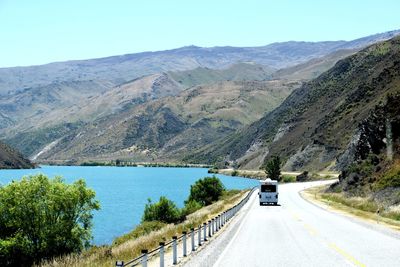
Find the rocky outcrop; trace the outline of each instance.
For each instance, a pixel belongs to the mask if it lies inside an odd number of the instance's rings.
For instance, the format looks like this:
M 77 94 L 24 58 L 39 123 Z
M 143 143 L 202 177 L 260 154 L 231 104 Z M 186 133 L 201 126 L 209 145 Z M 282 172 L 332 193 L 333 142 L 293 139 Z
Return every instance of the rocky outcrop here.
M 0 142 L 0 169 L 11 169 L 34 168 L 34 166 L 30 161 L 26 159 L 20 154 L 19 153 L 3 143 Z

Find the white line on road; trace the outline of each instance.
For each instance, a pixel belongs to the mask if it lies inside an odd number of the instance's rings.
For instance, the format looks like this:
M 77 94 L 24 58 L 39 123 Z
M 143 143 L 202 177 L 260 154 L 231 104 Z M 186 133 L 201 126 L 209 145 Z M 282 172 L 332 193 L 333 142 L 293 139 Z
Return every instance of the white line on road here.
M 247 214 L 250 210 L 248 207 L 245 215 L 244 213 L 244 218 L 240 224 L 238 229 L 233 237 L 224 249 L 223 251 L 220 255 L 217 260 L 214 264 L 213 267 L 217 267 L 219 266 L 221 261 L 224 257 L 224 256 L 239 234 L 241 229 L 246 221 L 247 221 L 248 217 L 246 216 Z M 250 200 L 246 205 L 249 207 L 253 203 L 255 198 L 253 198 L 253 199 L 250 203 Z M 253 197 L 254 193 L 253 194 L 251 197 Z M 254 192 L 256 192 L 255 190 Z

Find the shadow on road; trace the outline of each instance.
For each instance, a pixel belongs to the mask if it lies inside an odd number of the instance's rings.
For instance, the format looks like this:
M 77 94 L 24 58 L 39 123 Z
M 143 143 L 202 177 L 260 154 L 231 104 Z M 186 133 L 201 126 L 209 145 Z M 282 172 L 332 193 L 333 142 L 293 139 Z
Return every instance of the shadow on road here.
M 271 204 L 261 204 L 260 206 L 276 207 L 280 207 L 282 205 L 280 204 L 275 204 L 277 205 Z

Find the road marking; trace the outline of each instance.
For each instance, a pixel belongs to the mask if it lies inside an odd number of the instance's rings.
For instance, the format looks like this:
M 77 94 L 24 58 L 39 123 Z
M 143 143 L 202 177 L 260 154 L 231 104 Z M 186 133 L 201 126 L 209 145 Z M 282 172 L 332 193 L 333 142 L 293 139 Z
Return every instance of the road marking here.
M 239 226 L 236 233 L 235 234 L 230 241 L 225 247 L 223 251 L 220 255 L 217 260 L 213 265 L 213 267 L 217 267 L 220 266 L 220 263 L 224 256 L 228 250 L 228 248 L 232 245 L 234 240 L 236 239 L 240 232 L 242 227 L 243 227 L 244 223 L 248 217 L 246 216 L 248 211 L 250 210 L 250 207 L 254 200 L 251 202 L 246 203 L 249 205 L 249 206 L 246 213 L 245 215 L 244 213 L 244 217 Z
M 337 246 L 337 245 L 333 243 L 329 243 L 329 246 L 337 252 L 348 260 L 356 266 L 361 267 L 365 267 L 367 266 L 360 262 L 351 255 L 342 249 Z
M 303 224 L 304 228 L 306 228 L 310 234 L 314 236 L 318 235 L 318 232 L 315 228 L 308 224 L 304 223 Z
M 288 210 L 294 219 L 298 221 L 301 221 L 301 219 L 299 215 L 291 209 Z

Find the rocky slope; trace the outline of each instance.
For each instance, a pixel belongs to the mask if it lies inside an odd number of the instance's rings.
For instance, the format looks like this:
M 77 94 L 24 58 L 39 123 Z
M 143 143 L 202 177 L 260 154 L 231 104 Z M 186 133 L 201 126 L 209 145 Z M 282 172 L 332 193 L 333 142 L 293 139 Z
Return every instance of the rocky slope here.
M 47 139 L 47 144 L 55 142 L 51 147 L 39 155 L 38 160 L 57 162 L 74 159 L 78 162 L 89 160 L 100 160 L 120 158 L 125 158 L 141 160 L 177 160 L 184 154 L 193 149 L 197 149 L 211 142 L 217 138 L 221 138 L 258 119 L 264 114 L 278 105 L 292 90 L 301 84 L 295 82 L 265 81 L 239 82 L 227 81 L 209 85 L 197 86 L 184 91 L 173 97 L 167 97 L 130 107 L 118 113 L 107 116 L 86 124 L 73 130 L 63 131 L 61 136 L 56 136 L 52 139 Z M 24 144 L 27 136 L 19 136 L 18 139 L 8 140 L 17 146 L 19 142 Z M 32 155 L 37 154 L 40 150 L 30 151 Z
M 339 181 L 331 186 L 327 191 L 330 192 L 343 192 L 345 196 L 355 197 L 364 197 L 366 201 L 374 203 L 380 210 L 384 216 L 400 219 L 398 211 L 400 204 L 400 100 L 400 91 L 387 96 L 386 100 L 371 110 L 368 116 L 360 125 L 357 137 L 351 144 L 347 151 L 342 157 L 347 157 L 351 156 L 351 164 L 341 165 L 343 171 L 339 177 Z
M 242 168 L 259 167 L 272 155 L 280 155 L 286 163 L 285 169 L 290 170 L 313 169 L 321 169 L 336 166 L 340 167 L 349 163 L 354 157 L 354 152 L 350 151 L 351 143 L 356 141 L 359 135 L 360 124 L 378 104 L 385 101 L 387 94 L 399 92 L 400 88 L 400 38 L 396 37 L 388 41 L 376 44 L 338 62 L 333 68 L 296 90 L 276 109 L 257 122 L 226 140 L 203 149 L 185 159 L 190 160 L 209 162 L 222 161 L 237 161 Z
M 26 159 L 20 154 L 19 153 L 3 143 L 0 142 L 0 169 L 12 169 L 29 168 L 33 168 L 34 166 L 30 161 Z

